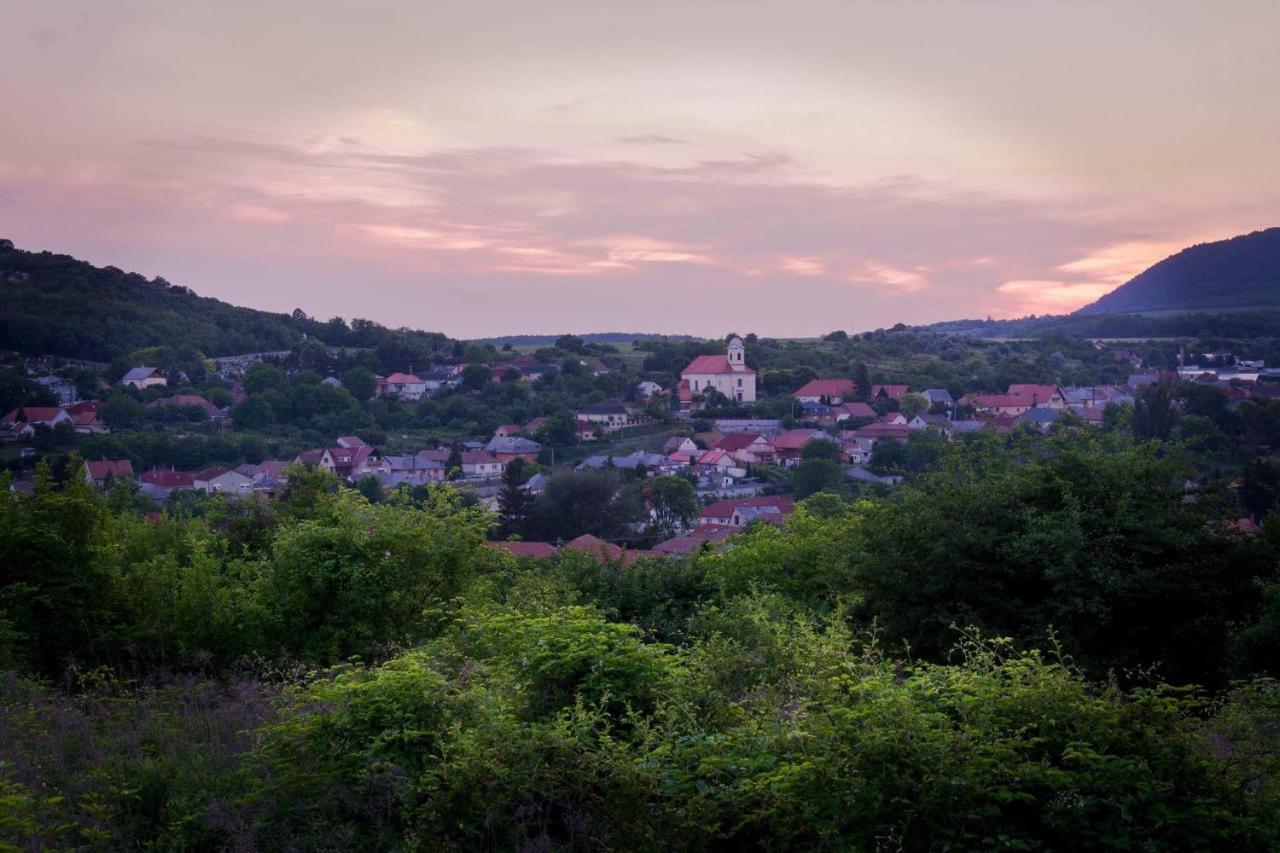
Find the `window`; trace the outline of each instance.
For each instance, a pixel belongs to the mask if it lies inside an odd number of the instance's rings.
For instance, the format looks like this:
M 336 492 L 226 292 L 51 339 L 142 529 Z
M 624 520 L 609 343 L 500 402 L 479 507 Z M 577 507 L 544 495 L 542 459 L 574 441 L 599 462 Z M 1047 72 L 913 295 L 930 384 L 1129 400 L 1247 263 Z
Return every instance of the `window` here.
M 738 387 L 742 387 L 743 383 L 743 379 L 739 378 L 738 377 L 737 382 Z

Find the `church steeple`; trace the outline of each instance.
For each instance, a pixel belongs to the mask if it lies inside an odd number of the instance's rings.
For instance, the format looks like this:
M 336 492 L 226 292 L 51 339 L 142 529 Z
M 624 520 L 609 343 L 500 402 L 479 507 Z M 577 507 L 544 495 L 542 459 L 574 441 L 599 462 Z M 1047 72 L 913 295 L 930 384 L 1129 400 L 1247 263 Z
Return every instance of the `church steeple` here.
M 741 370 L 745 368 L 745 346 L 741 338 L 733 336 L 728 343 L 727 356 L 730 368 L 734 370 Z

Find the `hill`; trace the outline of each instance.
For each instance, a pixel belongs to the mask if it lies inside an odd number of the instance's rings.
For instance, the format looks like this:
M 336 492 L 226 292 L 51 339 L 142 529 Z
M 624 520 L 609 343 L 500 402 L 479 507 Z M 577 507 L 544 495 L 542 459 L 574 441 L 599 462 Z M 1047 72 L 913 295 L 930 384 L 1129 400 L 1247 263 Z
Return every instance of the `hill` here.
M 5 310 L 0 314 L 0 350 L 12 350 L 28 355 L 50 355 L 104 362 L 145 347 L 190 348 L 211 356 L 290 349 L 307 337 L 332 346 L 375 348 L 390 350 L 386 362 L 429 364 L 431 354 L 453 343 L 442 334 L 404 330 L 393 331 L 366 320 L 319 322 L 297 309 L 290 315 L 235 306 L 213 298 L 199 296 L 190 289 L 109 266 L 101 268 L 67 255 L 20 250 L 7 240 L 0 240 L 0 296 Z
M 1280 307 L 1280 226 L 1221 241 L 1192 246 L 1159 262 L 1107 295 L 1077 311 L 1077 315 L 1122 314 L 1173 311 L 1195 311 L 1271 307 Z

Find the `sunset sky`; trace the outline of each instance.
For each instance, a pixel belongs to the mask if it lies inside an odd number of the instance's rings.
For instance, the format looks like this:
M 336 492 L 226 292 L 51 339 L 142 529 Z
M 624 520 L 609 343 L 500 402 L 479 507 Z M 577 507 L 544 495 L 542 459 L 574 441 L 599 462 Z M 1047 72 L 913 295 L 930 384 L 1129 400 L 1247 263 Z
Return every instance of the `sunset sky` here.
M 11 0 L 0 17 L 4 73 L 0 75 L 0 233 L 25 249 L 47 249 L 164 278 L 240 305 L 374 320 L 471 336 L 529 332 L 638 331 L 799 335 L 987 315 L 1002 317 L 1073 310 L 1182 246 L 1280 224 L 1279 4 L 1275 0 L 1044 2 L 646 0 L 642 2 L 309 0 L 296 2 Z

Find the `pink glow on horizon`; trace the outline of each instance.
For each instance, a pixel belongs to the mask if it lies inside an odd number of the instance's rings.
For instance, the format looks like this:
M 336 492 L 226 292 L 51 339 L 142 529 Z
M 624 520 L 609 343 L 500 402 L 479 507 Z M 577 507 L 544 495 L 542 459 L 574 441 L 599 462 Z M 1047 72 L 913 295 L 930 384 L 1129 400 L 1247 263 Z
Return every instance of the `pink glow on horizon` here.
M 0 78 L 0 97 L 23 119 L 0 134 L 0 234 L 25 248 L 63 252 L 165 278 L 234 303 L 438 329 L 459 335 L 608 330 L 797 335 L 958 318 L 1074 311 L 1184 245 L 1278 224 L 1280 184 L 1271 152 L 1280 140 L 1280 114 L 1253 108 L 1280 64 L 1264 34 L 1280 28 L 1277 6 L 1243 0 L 1228 17 L 1206 7 L 1156 16 L 1163 5 L 1103 12 L 1074 4 L 819 4 L 765 3 L 725 10 L 672 5 L 668 17 L 619 9 L 604 19 L 592 3 L 550 0 L 555 10 L 498 2 L 466 14 L 451 5 L 318 0 L 287 26 L 251 4 L 231 1 L 217 10 L 125 0 L 109 9 L 53 0 L 12 10 L 11 62 L 36 73 Z M 1177 48 L 1214 32 L 1191 70 Z M 1027 36 L 1060 33 L 1062 45 Z

